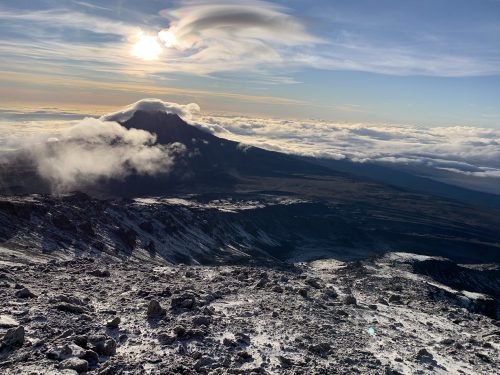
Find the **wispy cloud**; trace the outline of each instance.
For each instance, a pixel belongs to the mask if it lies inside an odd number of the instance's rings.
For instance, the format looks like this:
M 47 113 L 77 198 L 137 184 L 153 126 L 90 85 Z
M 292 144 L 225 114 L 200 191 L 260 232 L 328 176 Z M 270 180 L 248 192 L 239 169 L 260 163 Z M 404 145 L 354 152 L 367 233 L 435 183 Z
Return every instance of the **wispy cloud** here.
M 140 31 L 140 28 L 120 21 L 105 17 L 101 17 L 81 12 L 73 11 L 69 11 L 65 9 L 37 10 L 23 12 L 6 10 L 0 8 L 0 19 L 11 21 L 28 21 L 34 23 L 67 28 L 90 31 L 95 33 L 110 34 L 121 36 L 131 35 Z
M 160 12 L 163 18 L 156 15 L 154 23 L 149 21 L 154 14 L 123 20 L 119 18 L 118 12 L 111 12 L 98 5 L 76 1 L 81 10 L 56 9 L 19 11 L 0 7 L 0 18 L 9 32 L 15 31 L 14 35 L 0 42 L 0 52 L 11 67 L 20 59 L 33 66 L 35 61 L 52 66 L 69 66 L 91 76 L 93 72 L 134 75 L 179 73 L 201 75 L 210 75 L 225 72 L 252 75 L 262 82 L 296 83 L 290 76 L 297 69 L 308 68 L 373 72 L 394 75 L 469 76 L 500 74 L 500 55 L 493 49 L 480 49 L 469 41 L 456 45 L 460 37 L 451 40 L 447 28 L 433 34 L 420 31 L 405 31 L 406 39 L 393 35 L 388 39 L 370 31 L 384 28 L 380 23 L 373 25 L 376 20 L 361 18 L 348 23 L 337 15 L 337 8 L 328 8 L 327 12 L 332 15 L 331 26 L 332 33 L 327 35 L 315 32 L 311 22 L 307 23 L 291 9 L 271 2 L 256 0 L 246 0 L 237 3 L 219 0 L 215 2 L 193 1 L 177 1 L 178 6 Z M 142 35 L 156 39 L 163 48 L 156 61 L 143 61 L 132 56 L 133 45 L 139 41 Z M 476 38 L 495 33 L 488 28 Z M 358 30 L 361 24 L 366 29 Z M 74 33 L 83 30 L 86 34 Z

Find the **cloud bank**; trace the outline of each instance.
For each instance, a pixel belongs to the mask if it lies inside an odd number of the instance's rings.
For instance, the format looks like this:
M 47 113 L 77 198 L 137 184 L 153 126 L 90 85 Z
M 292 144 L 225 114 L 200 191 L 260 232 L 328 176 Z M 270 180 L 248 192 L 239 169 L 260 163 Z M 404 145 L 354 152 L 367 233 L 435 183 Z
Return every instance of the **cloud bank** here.
M 240 117 L 204 116 L 199 122 L 198 126 L 220 136 L 235 140 L 247 145 L 253 145 L 271 150 L 300 155 L 336 159 L 349 159 L 356 162 L 368 162 L 391 163 L 409 168 L 423 167 L 478 177 L 487 177 L 500 178 L 500 130 L 461 126 L 428 128 L 385 124 L 368 124 L 358 123 L 352 124 L 310 120 L 306 121 Z
M 168 173 L 174 165 L 176 157 L 183 153 L 185 148 L 182 144 L 160 145 L 156 144 L 156 136 L 146 131 L 134 129 L 127 129 L 115 122 L 109 122 L 91 118 L 86 118 L 78 123 L 41 142 L 34 143 L 29 146 L 24 145 L 23 153 L 29 156 L 36 168 L 40 176 L 49 182 L 54 192 L 62 192 L 91 186 L 100 181 L 107 179 L 122 179 L 132 174 L 151 175 L 162 173 Z
M 148 99 L 143 99 L 126 107 L 122 110 L 109 114 L 104 115 L 100 119 L 103 121 L 109 121 L 122 122 L 126 121 L 132 117 L 136 111 L 157 112 L 161 112 L 177 114 L 182 118 L 187 121 L 191 120 L 193 116 L 201 110 L 197 103 L 192 103 L 185 105 L 163 101 L 159 99 L 150 98 Z

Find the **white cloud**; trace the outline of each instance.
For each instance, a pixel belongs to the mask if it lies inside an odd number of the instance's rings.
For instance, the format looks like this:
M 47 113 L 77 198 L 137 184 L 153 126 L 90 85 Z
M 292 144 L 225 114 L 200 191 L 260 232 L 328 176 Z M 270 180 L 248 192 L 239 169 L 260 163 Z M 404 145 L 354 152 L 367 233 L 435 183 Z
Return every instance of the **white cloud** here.
M 137 77 L 167 73 L 186 73 L 204 75 L 221 72 L 241 73 L 247 78 L 272 84 L 297 82 L 290 74 L 301 68 L 360 71 L 397 75 L 422 75 L 451 77 L 493 75 L 499 74 L 498 54 L 489 42 L 479 46 L 477 40 L 494 40 L 495 31 L 489 23 L 478 35 L 469 31 L 467 43 L 452 36 L 456 33 L 443 26 L 442 40 L 433 38 L 419 40 L 419 29 L 389 38 L 377 32 L 382 26 L 398 31 L 401 24 L 371 25 L 372 29 L 361 31 L 358 27 L 374 21 L 371 16 L 359 15 L 360 19 L 350 23 L 338 14 L 335 6 L 324 11 L 316 23 L 321 26 L 312 31 L 311 22 L 307 24 L 289 8 L 266 1 L 246 0 L 235 2 L 220 0 L 213 2 L 180 0 L 178 7 L 160 11 L 164 19 L 153 13 L 127 19 L 125 13 L 105 11 L 106 16 L 89 14 L 93 8 L 83 1 L 79 3 L 87 12 L 62 9 L 14 11 L 0 6 L 0 20 L 18 36 L 5 39 L 0 46 L 0 53 L 5 61 L 0 67 L 10 70 L 14 64 L 39 69 L 41 64 L 48 64 L 49 71 L 72 70 L 72 76 L 84 70 L 89 74 L 106 73 L 105 79 L 111 73 L 133 75 Z M 74 30 L 105 35 L 100 41 L 90 40 L 83 36 L 67 40 Z M 326 14 L 332 32 L 325 34 L 321 25 Z M 164 46 L 161 52 L 157 47 L 159 42 Z M 149 55 L 150 49 L 158 49 L 153 55 Z M 138 45 L 145 50 L 137 54 Z M 61 59 L 67 63 L 62 68 Z
M 23 12 L 0 9 L 0 19 L 7 20 L 27 21 L 52 26 L 56 25 L 62 27 L 89 31 L 97 33 L 119 35 L 129 35 L 134 34 L 140 31 L 138 27 L 119 21 L 104 17 L 90 15 L 85 13 L 60 9 L 44 10 L 31 11 Z
M 422 166 L 480 177 L 498 177 L 500 173 L 500 130 L 461 126 L 428 128 L 385 124 L 352 124 L 310 120 L 306 121 L 242 117 L 204 116 L 198 121 L 201 128 L 210 129 L 214 134 L 241 142 L 245 145 L 252 145 L 272 150 L 301 155 L 337 159 L 348 159 L 358 162 L 368 162 L 395 163 L 409 166 Z
M 166 48 L 174 50 L 168 54 L 175 65 L 179 58 L 185 69 L 197 73 L 206 73 L 237 70 L 258 70 L 265 65 L 267 70 L 271 65 L 289 64 L 294 47 L 313 45 L 322 41 L 309 33 L 299 19 L 288 14 L 284 7 L 262 1 L 243 1 L 236 4 L 222 1 L 208 4 L 200 1 L 188 3 L 172 12 L 163 11 L 160 13 L 170 20 L 170 27 L 159 32 L 158 36 Z
M 51 137 L 45 141 L 34 143 L 29 145 L 25 144 L 23 152 L 28 155 L 35 165 L 40 175 L 50 183 L 55 193 L 90 186 L 103 179 L 120 179 L 132 174 L 153 175 L 159 173 L 168 173 L 174 164 L 176 156 L 184 152 L 185 148 L 182 144 L 173 144 L 168 146 L 155 144 L 156 136 L 143 130 L 127 129 L 115 122 L 107 122 L 91 118 L 87 118 Z
M 159 99 L 149 98 L 151 99 L 143 99 L 126 107 L 122 110 L 102 116 L 100 120 L 108 121 L 124 122 L 131 118 L 136 111 L 157 112 L 173 113 L 178 115 L 185 120 L 191 120 L 194 114 L 196 114 L 200 111 L 200 107 L 195 103 L 190 103 L 186 105 L 163 101 Z

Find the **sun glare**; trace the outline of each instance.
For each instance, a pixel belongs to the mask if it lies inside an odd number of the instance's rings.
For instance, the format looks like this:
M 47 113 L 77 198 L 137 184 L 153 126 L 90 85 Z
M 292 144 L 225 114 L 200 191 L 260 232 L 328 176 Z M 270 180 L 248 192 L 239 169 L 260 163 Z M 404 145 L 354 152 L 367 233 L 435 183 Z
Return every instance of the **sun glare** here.
M 133 56 L 149 61 L 158 59 L 159 56 L 162 51 L 162 49 L 158 41 L 156 36 L 146 36 L 142 35 L 138 41 L 134 45 L 131 52 Z

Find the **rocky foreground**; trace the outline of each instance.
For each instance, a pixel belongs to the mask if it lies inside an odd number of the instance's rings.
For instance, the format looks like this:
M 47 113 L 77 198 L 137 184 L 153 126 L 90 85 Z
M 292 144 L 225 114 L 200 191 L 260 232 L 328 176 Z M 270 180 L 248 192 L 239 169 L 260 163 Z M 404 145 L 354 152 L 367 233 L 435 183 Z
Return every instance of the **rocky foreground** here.
M 0 374 L 352 374 L 491 374 L 498 373 L 500 332 L 495 300 L 482 294 L 457 291 L 415 272 L 419 264 L 433 259 L 403 254 L 392 254 L 362 262 L 344 263 L 332 260 L 266 268 L 235 266 L 157 266 L 126 262 L 101 261 L 91 258 L 19 266 L 7 265 L 0 268 L 0 329 L 1 335 Z

